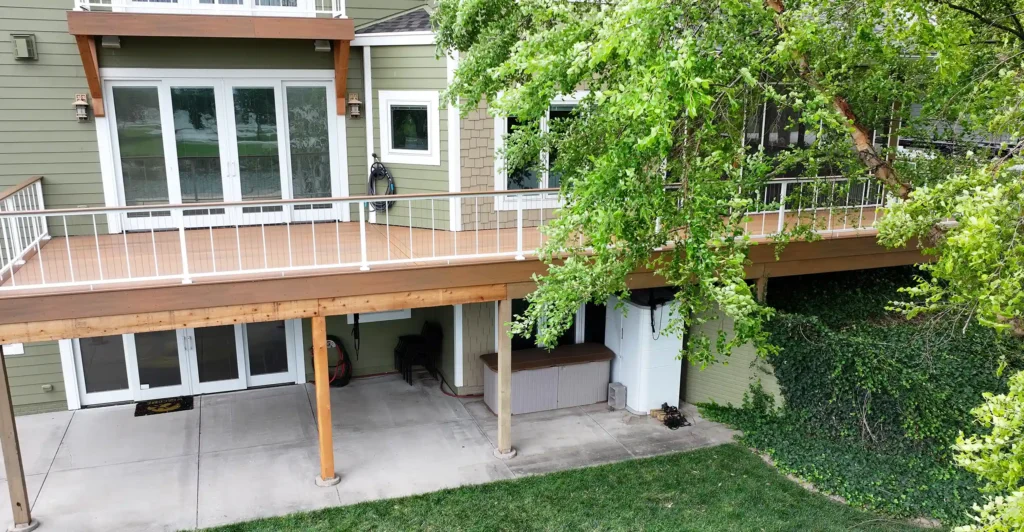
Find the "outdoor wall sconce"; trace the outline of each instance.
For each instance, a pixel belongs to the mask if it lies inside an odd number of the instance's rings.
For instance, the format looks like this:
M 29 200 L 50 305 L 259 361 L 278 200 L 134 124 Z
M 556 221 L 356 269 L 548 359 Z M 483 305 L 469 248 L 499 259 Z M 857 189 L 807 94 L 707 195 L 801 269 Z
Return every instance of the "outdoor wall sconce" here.
M 358 99 L 358 95 L 355 93 L 350 93 L 348 99 L 349 116 L 355 120 L 361 116 L 360 107 L 363 103 Z
M 79 121 L 86 121 L 89 115 L 88 110 L 89 105 L 86 94 L 76 94 L 73 104 L 77 117 Z

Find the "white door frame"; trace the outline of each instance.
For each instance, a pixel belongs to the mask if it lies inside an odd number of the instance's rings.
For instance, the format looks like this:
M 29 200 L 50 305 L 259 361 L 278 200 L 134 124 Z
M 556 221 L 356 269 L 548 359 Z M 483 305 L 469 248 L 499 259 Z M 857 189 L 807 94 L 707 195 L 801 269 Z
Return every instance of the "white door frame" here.
M 124 196 L 112 95 L 112 86 L 157 87 L 160 98 L 164 143 L 164 154 L 168 177 L 168 194 L 170 204 L 180 201 L 180 183 L 177 172 L 169 168 L 177 163 L 173 129 L 173 114 L 169 98 L 170 86 L 222 86 L 217 95 L 218 139 L 221 144 L 223 190 L 225 201 L 237 201 L 229 182 L 237 179 L 238 170 L 236 149 L 233 104 L 230 86 L 275 86 L 279 139 L 279 160 L 281 164 L 282 198 L 292 198 L 288 135 L 287 131 L 287 111 L 284 105 L 286 86 L 323 86 L 327 87 L 328 120 L 331 145 L 331 195 L 335 197 L 349 196 L 345 116 L 337 114 L 333 70 L 291 69 L 185 69 L 163 68 L 115 68 L 100 68 L 100 75 L 108 103 L 108 116 L 96 122 L 99 146 L 109 146 L 108 153 L 100 153 L 105 196 L 106 205 L 124 205 Z M 170 217 L 153 222 L 135 218 L 123 225 L 128 219 L 122 215 L 107 215 L 108 232 L 116 233 L 123 229 L 174 228 L 178 222 Z M 225 219 L 248 225 L 258 225 L 265 214 L 288 216 L 290 208 L 281 213 L 251 213 L 239 219 L 229 216 L 211 217 L 218 221 Z M 331 209 L 333 219 L 348 221 L 350 217 L 347 207 Z M 169 124 L 164 124 L 164 113 L 171 114 Z M 176 202 L 172 197 L 172 188 L 177 189 Z M 326 213 L 318 212 L 316 218 L 326 218 Z
M 125 358 L 126 371 L 128 376 L 128 385 L 125 389 L 100 392 L 88 393 L 86 385 L 84 371 L 81 359 L 81 351 L 79 338 L 70 341 L 72 346 L 75 369 L 76 386 L 76 390 L 79 391 L 80 404 L 86 406 L 98 404 L 122 402 L 132 401 L 133 395 L 133 390 L 131 384 L 131 369 L 127 361 L 127 352 Z M 67 386 L 65 386 L 66 391 L 71 389 Z M 69 400 L 69 407 L 71 403 Z

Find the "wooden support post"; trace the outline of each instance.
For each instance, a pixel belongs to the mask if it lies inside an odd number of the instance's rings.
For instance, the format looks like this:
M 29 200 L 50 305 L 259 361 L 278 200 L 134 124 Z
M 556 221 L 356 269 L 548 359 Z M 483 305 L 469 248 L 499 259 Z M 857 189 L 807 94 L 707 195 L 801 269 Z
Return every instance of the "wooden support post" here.
M 14 414 L 6 365 L 3 354 L 2 346 L 0 346 L 0 408 L 0 443 L 11 500 L 11 506 L 14 520 L 14 524 L 9 530 L 23 532 L 33 530 L 39 526 L 39 522 L 32 519 L 29 505 L 27 488 Z
M 313 316 L 311 320 L 312 324 L 312 339 L 314 354 L 313 360 L 317 410 L 317 422 L 319 434 L 319 450 L 321 466 L 320 474 L 316 478 L 317 485 L 323 487 L 332 486 L 339 483 L 340 479 L 335 472 L 331 412 L 329 378 L 328 371 L 326 325 L 324 316 Z
M 338 116 L 346 116 L 347 80 L 349 65 L 350 42 L 346 40 L 337 40 L 333 42 L 333 50 L 335 77 L 335 82 L 336 112 Z
M 498 458 L 505 459 L 513 458 L 517 453 L 512 446 L 511 433 L 511 340 L 509 334 L 509 324 L 512 320 L 511 299 L 498 300 L 498 319 L 500 325 L 498 343 L 498 444 L 494 453 Z
M 757 279 L 755 287 L 756 287 L 756 298 L 758 302 L 763 303 L 765 302 L 767 288 L 768 278 L 767 271 L 761 277 Z
M 93 113 L 94 117 L 105 117 L 105 112 L 102 94 L 102 86 L 98 71 L 99 71 L 97 51 L 96 48 L 95 37 L 91 35 L 76 35 L 76 41 L 80 56 L 83 66 L 89 92 L 92 99 Z

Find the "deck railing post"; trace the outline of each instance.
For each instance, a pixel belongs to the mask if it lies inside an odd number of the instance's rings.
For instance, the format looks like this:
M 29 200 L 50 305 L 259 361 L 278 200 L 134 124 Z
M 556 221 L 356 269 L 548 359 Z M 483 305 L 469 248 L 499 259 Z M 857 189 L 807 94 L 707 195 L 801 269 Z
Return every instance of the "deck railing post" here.
M 184 216 L 183 212 L 177 212 L 177 221 L 181 256 L 182 268 L 182 284 L 191 284 L 192 280 L 190 276 L 188 261 L 184 221 Z
M 37 200 L 36 206 L 37 210 L 44 210 L 45 206 L 41 180 L 37 181 L 33 184 L 33 188 L 36 194 Z M 48 224 L 46 215 L 39 215 L 40 233 L 39 235 L 42 240 L 48 240 L 50 237 L 48 229 Z
M 525 198 L 522 196 L 518 196 L 516 202 L 517 210 L 516 208 L 517 216 L 517 254 L 515 257 L 516 260 L 524 260 L 525 258 L 523 252 L 523 211 L 522 204 Z
M 368 206 L 367 202 L 359 202 L 359 221 L 360 243 L 361 262 L 360 271 L 369 271 L 367 251 L 366 226 L 366 216 L 365 211 Z
M 782 181 L 780 191 L 780 202 L 778 226 L 778 234 L 780 234 L 784 231 L 785 227 L 786 200 L 787 192 L 787 183 Z

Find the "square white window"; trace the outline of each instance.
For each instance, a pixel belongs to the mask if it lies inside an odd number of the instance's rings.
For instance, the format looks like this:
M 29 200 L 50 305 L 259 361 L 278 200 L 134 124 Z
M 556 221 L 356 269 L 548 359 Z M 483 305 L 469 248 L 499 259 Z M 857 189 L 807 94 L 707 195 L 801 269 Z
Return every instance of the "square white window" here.
M 382 91 L 378 95 L 381 110 L 380 119 L 381 158 L 384 162 L 439 166 L 440 159 L 439 93 L 435 91 Z

